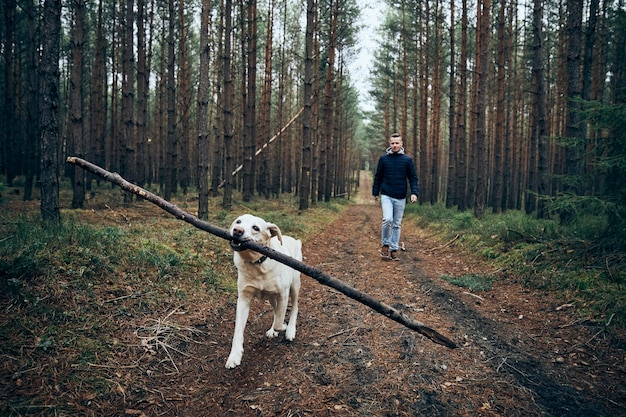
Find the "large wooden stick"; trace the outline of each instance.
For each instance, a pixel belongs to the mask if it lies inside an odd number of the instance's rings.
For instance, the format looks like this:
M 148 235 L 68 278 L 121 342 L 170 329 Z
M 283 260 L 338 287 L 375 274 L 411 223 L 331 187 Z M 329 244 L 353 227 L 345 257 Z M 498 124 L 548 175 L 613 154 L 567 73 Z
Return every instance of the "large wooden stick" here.
M 379 313 L 429 338 L 434 342 L 450 348 L 457 348 L 455 343 L 435 330 L 416 320 L 409 318 L 401 312 L 367 294 L 356 289 L 316 268 L 312 267 L 289 256 L 254 242 L 241 242 L 244 247 L 265 255 L 307 275 L 322 284 L 334 288 L 347 296 L 373 309 Z M 228 231 L 201 220 L 171 203 L 146 190 L 123 179 L 119 174 L 110 172 L 85 160 L 75 157 L 68 157 L 67 162 L 78 166 L 104 179 L 121 187 L 122 189 L 137 195 L 153 203 L 176 217 L 200 229 L 227 240 L 232 241 L 232 237 Z

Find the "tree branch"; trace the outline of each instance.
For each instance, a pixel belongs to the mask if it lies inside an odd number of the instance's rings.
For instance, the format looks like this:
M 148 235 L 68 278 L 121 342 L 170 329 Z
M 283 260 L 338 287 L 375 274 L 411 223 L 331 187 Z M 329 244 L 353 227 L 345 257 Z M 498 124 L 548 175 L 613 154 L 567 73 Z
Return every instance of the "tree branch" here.
M 401 312 L 386 304 L 377 300 L 368 294 L 364 293 L 321 271 L 289 256 L 262 245 L 249 241 L 241 243 L 244 247 L 265 255 L 307 275 L 322 284 L 334 288 L 347 296 L 373 309 L 377 312 L 425 336 L 438 344 L 451 348 L 458 347 L 455 343 L 435 330 L 416 320 L 409 318 Z M 146 190 L 123 179 L 119 174 L 110 172 L 85 160 L 75 157 L 67 157 L 67 163 L 74 164 L 119 186 L 123 189 L 139 196 L 153 203 L 177 218 L 191 224 L 195 227 L 227 240 L 234 240 L 228 231 L 201 220 L 171 203 Z

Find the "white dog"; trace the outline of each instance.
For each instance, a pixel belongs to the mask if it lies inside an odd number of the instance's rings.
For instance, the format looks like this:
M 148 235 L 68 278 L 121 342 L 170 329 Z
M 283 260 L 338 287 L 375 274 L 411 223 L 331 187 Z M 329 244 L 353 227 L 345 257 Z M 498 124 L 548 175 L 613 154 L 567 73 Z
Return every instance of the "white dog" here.
M 301 241 L 288 236 L 282 236 L 279 226 L 267 222 L 260 218 L 249 214 L 245 214 L 235 219 L 230 228 L 230 233 L 234 239 L 231 243 L 231 247 L 234 251 L 234 263 L 238 271 L 238 294 L 235 327 L 231 351 L 225 366 L 230 369 L 240 365 L 243 353 L 244 332 L 252 299 L 257 298 L 268 300 L 273 308 L 274 314 L 273 324 L 266 333 L 267 337 L 272 338 L 278 336 L 278 332 L 286 329 L 285 338 L 291 342 L 296 336 L 296 323 L 298 312 L 298 298 L 300 287 L 300 273 L 292 268 L 259 253 L 241 247 L 240 242 L 252 240 L 257 243 L 262 244 L 298 260 L 302 261 L 302 245 Z M 292 304 L 288 327 L 284 322 L 289 299 Z

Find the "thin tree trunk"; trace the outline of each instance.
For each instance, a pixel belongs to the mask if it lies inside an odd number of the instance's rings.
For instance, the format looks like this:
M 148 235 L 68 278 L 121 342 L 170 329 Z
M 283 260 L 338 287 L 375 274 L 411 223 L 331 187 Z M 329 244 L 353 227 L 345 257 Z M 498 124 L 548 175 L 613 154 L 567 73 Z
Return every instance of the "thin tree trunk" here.
M 532 62 L 533 82 L 534 102 L 532 107 L 534 111 L 532 115 L 533 121 L 533 125 L 531 131 L 533 138 L 537 145 L 537 153 L 538 163 L 537 167 L 536 190 L 539 196 L 537 203 L 537 218 L 545 218 L 547 215 L 547 209 L 544 198 L 548 191 L 548 161 L 549 161 L 546 125 L 547 113 L 545 78 L 544 66 L 543 33 L 543 0 L 534 0 L 533 13 L 533 39 L 532 43 L 533 49 Z M 532 201 L 536 201 L 534 197 Z
M 497 213 L 502 211 L 502 206 L 504 183 L 504 147 L 506 140 L 506 120 L 505 81 L 506 75 L 505 58 L 506 42 L 505 35 L 506 19 L 505 15 L 506 7 L 506 0 L 500 0 L 500 4 L 497 33 L 497 50 L 496 93 L 495 119 L 494 156 L 494 168 L 492 198 L 492 212 Z
M 434 22 L 431 40 L 433 55 L 432 85 L 430 131 L 431 144 L 430 175 L 430 187 L 429 200 L 432 205 L 436 204 L 439 199 L 439 189 L 441 177 L 440 168 L 440 150 L 441 116 L 442 84 L 443 80 L 442 67 L 442 51 L 443 47 L 442 36 L 442 30 L 443 21 L 438 17 L 436 17 Z M 438 16 L 442 14 L 440 10 L 439 0 L 435 0 L 434 15 Z
M 59 68 L 60 46 L 61 16 L 61 0 L 44 0 L 44 15 L 42 37 L 42 49 L 41 60 L 42 78 L 41 132 L 42 138 L 41 161 L 41 197 L 40 212 L 43 223 L 56 223 L 61 222 L 59 202 L 59 123 Z
M 467 125 L 467 115 L 469 112 L 467 106 L 467 76 L 468 46 L 468 21 L 467 0 L 462 0 L 461 35 L 461 50 L 459 58 L 459 82 L 457 112 L 457 129 L 458 141 L 457 152 L 458 156 L 456 161 L 457 167 L 457 179 L 456 204 L 459 211 L 465 211 L 468 206 L 467 181 L 468 175 L 468 168 L 467 164 L 468 158 Z
M 74 17 L 74 24 L 72 27 L 71 44 L 72 58 L 72 68 L 70 78 L 70 141 L 73 145 L 74 149 L 74 154 L 80 157 L 85 157 L 85 140 L 83 132 L 83 59 L 84 37 L 85 11 L 85 5 L 84 0 L 72 0 L 72 6 Z M 82 170 L 73 170 L 72 174 L 73 180 L 73 191 L 72 208 L 77 209 L 83 208 L 85 197 L 85 172 Z
M 24 70 L 27 77 L 27 91 L 25 111 L 26 115 L 25 137 L 26 153 L 25 170 L 26 177 L 23 200 L 28 201 L 32 200 L 32 194 L 35 178 L 39 170 L 39 153 L 41 148 L 40 144 L 39 125 L 40 118 L 39 105 L 39 77 L 37 63 L 37 58 L 38 48 L 35 46 L 38 41 L 36 36 L 38 20 L 35 11 L 34 0 L 28 0 L 25 2 L 26 14 L 28 21 L 28 39 L 25 40 L 26 48 L 26 67 Z
M 482 218 L 485 212 L 485 208 L 487 201 L 488 171 L 488 150 L 486 134 L 486 118 L 488 75 L 488 59 L 490 24 L 490 14 L 491 0 L 482 0 L 478 9 L 480 11 L 477 35 L 480 39 L 477 42 L 477 72 L 478 82 L 476 83 L 477 89 L 477 110 L 475 148 L 476 152 L 476 171 L 474 215 L 478 218 Z
M 177 126 L 179 123 L 181 128 L 177 129 L 176 136 L 180 137 L 180 146 L 177 153 L 178 156 L 175 163 L 177 170 L 177 177 L 183 194 L 186 195 L 192 182 L 191 170 L 189 169 L 194 153 L 189 145 L 189 134 L 191 131 L 190 111 L 192 104 L 190 74 L 188 59 L 187 34 L 185 16 L 184 12 L 185 8 L 184 0 L 179 0 L 178 5 L 179 24 L 178 33 L 178 48 L 179 52 L 178 67 L 178 103 L 181 103 L 176 107 L 181 110 L 177 112 Z
M 198 207 L 198 217 L 203 220 L 208 219 L 209 186 L 208 182 L 209 168 L 209 127 L 208 122 L 209 102 L 210 98 L 209 91 L 210 67 L 209 69 L 210 57 L 209 30 L 209 24 L 211 16 L 211 0 L 202 0 L 201 18 L 200 27 L 200 50 L 199 52 L 200 58 L 197 103 L 197 128 L 198 168 L 198 192 L 199 196 Z
M 244 153 L 243 158 L 244 162 L 243 192 L 242 197 L 243 201 L 250 201 L 254 194 L 256 179 L 256 159 L 254 155 L 255 151 L 258 146 L 256 131 L 256 77 L 257 73 L 256 69 L 257 63 L 257 9 L 256 0 L 247 0 L 247 19 L 242 15 L 242 21 L 246 20 L 245 29 L 245 35 L 242 40 L 244 47 L 244 65 L 247 65 L 246 77 L 242 77 L 245 92 L 244 129 Z
M 272 58 L 273 50 L 272 42 L 273 36 L 273 28 L 274 2 L 270 0 L 267 13 L 267 24 L 265 42 L 265 49 L 263 83 L 261 97 L 261 109 L 259 117 L 259 124 L 258 135 L 262 143 L 268 140 L 271 134 L 272 82 L 272 76 L 273 62 Z M 272 188 L 273 173 L 271 167 L 270 160 L 274 163 L 279 163 L 280 157 L 276 158 L 277 151 L 280 147 L 281 140 L 280 138 L 278 144 L 270 148 L 269 151 L 262 154 L 262 168 L 259 173 L 258 184 L 258 191 L 268 199 Z
M 582 60 L 581 56 L 582 38 L 582 16 L 583 0 L 567 0 L 567 18 L 566 25 L 567 47 L 567 112 L 566 135 L 572 143 L 566 149 L 566 174 L 571 180 L 584 173 L 583 145 L 582 143 L 585 133 L 581 117 L 580 105 L 577 100 L 581 98 L 582 92 L 581 66 Z M 566 185 L 566 190 L 576 194 L 580 194 L 584 191 L 581 186 L 575 185 Z M 573 213 L 564 213 L 560 220 L 567 222 L 571 217 Z
M 134 127 L 135 127 L 134 112 L 135 97 L 133 80 L 135 79 L 134 64 L 134 0 L 125 0 L 124 3 L 123 31 L 122 60 L 122 107 L 123 129 L 123 137 L 124 151 L 121 155 L 122 163 L 122 172 L 132 181 L 136 181 L 136 163 Z M 132 195 L 127 192 L 124 196 L 124 203 L 129 204 L 132 200 Z
M 225 0 L 224 21 L 225 21 L 224 32 L 224 44 L 222 61 L 223 67 L 224 86 L 223 107 L 223 133 L 225 154 L 224 167 L 224 192 L 222 206 L 228 210 L 232 205 L 232 194 L 233 190 L 232 177 L 231 173 L 234 167 L 233 154 L 233 104 L 234 88 L 232 76 L 231 63 L 232 10 L 232 0 Z
M 316 0 L 307 0 L 306 17 L 305 48 L 305 56 L 304 79 L 303 98 L 304 108 L 302 128 L 303 141 L 302 146 L 302 155 L 301 178 L 299 189 L 299 210 L 306 210 L 309 206 L 309 199 L 311 183 L 311 170 L 312 154 L 311 150 L 312 134 L 312 106 L 313 92 L 314 62 L 313 55 L 314 11 L 316 7 Z
M 420 195 L 421 201 L 430 201 L 431 185 L 430 176 L 430 172 L 428 164 L 430 160 L 431 150 L 428 132 L 429 90 L 428 86 L 429 78 L 429 28 L 428 19 L 424 23 L 424 16 L 430 16 L 430 8 L 429 1 L 425 1 L 425 12 L 419 14 L 418 26 L 419 38 L 420 43 L 418 49 L 419 58 L 418 67 L 419 65 L 420 82 L 419 86 L 420 92 L 420 103 L 419 150 L 420 158 L 418 167 L 420 184 Z
M 166 165 L 167 175 L 165 179 L 165 191 L 166 199 L 170 199 L 173 193 L 175 193 L 178 185 L 177 179 L 178 141 L 176 129 L 177 115 L 176 103 L 175 60 L 175 26 L 176 18 L 174 0 L 168 0 L 168 22 L 167 45 L 167 88 L 166 98 L 167 120 L 166 157 Z
M 148 136 L 147 128 L 148 112 L 149 90 L 150 67 L 148 65 L 147 58 L 148 54 L 146 47 L 152 47 L 146 44 L 145 23 L 146 17 L 144 1 L 137 1 L 137 61 L 136 84 L 137 92 L 136 115 L 136 173 L 137 183 L 141 185 L 146 183 L 147 173 L 147 159 L 146 144 Z
M 19 110 L 17 91 L 16 70 L 18 58 L 15 47 L 16 21 L 15 17 L 17 4 L 16 0 L 8 0 L 2 5 L 3 17 L 2 23 L 6 32 L 2 34 L 2 42 L 6 42 L 6 47 L 2 47 L 2 54 L 4 73 L 4 79 L 5 93 L 2 97 L 2 106 L 1 110 L 4 116 L 0 119 L 0 127 L 6 136 L 0 140 L 0 167 L 6 176 L 7 185 L 12 188 L 14 179 L 18 174 L 19 170 L 19 166 L 14 162 L 19 154 L 18 145 Z
M 216 198 L 219 194 L 218 189 L 224 175 L 224 109 L 216 111 L 215 117 L 213 124 L 212 135 L 214 139 L 212 164 L 211 187 L 212 195 Z M 217 103 L 224 103 L 224 90 L 223 86 L 224 82 L 224 42 L 225 4 L 221 2 L 219 17 L 219 22 L 217 30 L 218 47 L 217 56 L 221 61 L 216 64 L 217 68 L 217 75 L 215 78 L 215 94 Z
M 456 113 L 457 97 L 456 99 L 457 75 L 455 70 L 456 62 L 456 43 L 455 32 L 456 28 L 455 23 L 455 0 L 450 0 L 450 25 L 449 30 L 450 48 L 449 91 L 449 99 L 448 118 L 449 124 L 448 161 L 448 173 L 446 193 L 446 207 L 450 208 L 455 204 L 456 178 L 457 171 L 455 161 L 457 155 L 456 153 L 458 140 L 457 136 Z

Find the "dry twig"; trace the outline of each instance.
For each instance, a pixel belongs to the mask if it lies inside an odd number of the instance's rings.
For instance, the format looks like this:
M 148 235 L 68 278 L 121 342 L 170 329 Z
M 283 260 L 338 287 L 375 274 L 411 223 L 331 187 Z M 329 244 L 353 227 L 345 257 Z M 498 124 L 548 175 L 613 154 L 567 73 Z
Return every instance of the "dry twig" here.
M 430 249 L 428 250 L 431 252 L 433 252 L 444 248 L 452 245 L 455 241 L 459 239 L 460 235 L 458 233 L 455 237 L 446 243 L 440 246 Z

